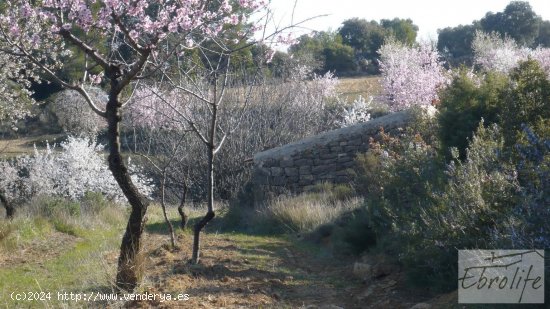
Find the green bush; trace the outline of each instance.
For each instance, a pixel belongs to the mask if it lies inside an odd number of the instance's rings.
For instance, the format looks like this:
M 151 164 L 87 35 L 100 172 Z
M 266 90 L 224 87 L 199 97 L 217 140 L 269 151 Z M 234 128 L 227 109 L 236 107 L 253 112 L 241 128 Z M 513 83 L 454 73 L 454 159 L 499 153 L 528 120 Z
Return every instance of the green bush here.
M 514 209 L 514 213 L 519 217 L 517 230 L 521 231 L 521 233 L 514 233 L 512 241 L 520 246 L 540 248 L 546 248 L 550 247 L 550 210 L 548 206 L 550 203 L 550 127 L 545 131 L 538 135 L 532 130 L 528 126 L 524 126 L 519 142 L 515 146 L 517 160 L 516 164 L 517 168 L 518 180 L 521 186 L 521 200 Z
M 441 101 L 439 107 L 438 119 L 440 126 L 440 136 L 442 149 L 448 159 L 450 156 L 449 148 L 455 147 L 459 150 L 460 159 L 466 158 L 466 148 L 481 120 L 484 119 L 486 126 L 498 122 L 499 104 L 499 98 L 503 89 L 507 86 L 508 80 L 506 76 L 494 73 L 489 73 L 484 78 L 472 77 L 467 71 L 463 70 L 455 77 L 450 86 L 445 89 L 441 95 Z
M 93 213 L 99 213 L 103 210 L 108 207 L 109 203 L 109 202 L 102 193 L 98 192 L 86 192 L 84 196 L 81 201 L 82 207 L 85 211 Z
M 467 150 L 465 160 L 459 160 L 457 149 L 453 151 L 454 157 L 450 164 L 445 165 L 438 149 L 426 143 L 420 133 L 406 132 L 396 138 L 382 132 L 371 144 L 368 152 L 357 159 L 361 166 L 368 221 L 376 236 L 377 250 L 392 256 L 398 256 L 413 284 L 436 286 L 442 290 L 449 290 L 456 287 L 457 249 L 480 248 L 507 248 L 511 246 L 510 232 L 516 219 L 510 214 L 519 201 L 520 194 L 514 166 L 509 160 L 504 148 L 503 135 L 496 125 L 486 128 L 481 123 Z
M 41 210 L 44 215 L 49 218 L 54 218 L 61 215 L 77 216 L 81 215 L 81 206 L 79 202 L 69 200 L 64 198 L 58 197 L 44 197 L 39 201 Z
M 341 217 L 337 222 L 337 229 L 335 229 L 333 237 L 337 252 L 345 253 L 349 252 L 353 254 L 359 254 L 375 246 L 377 241 L 375 233 L 368 219 L 368 214 L 365 208 L 361 207 Z
M 398 136 L 393 136 L 382 131 L 376 137 L 371 140 L 368 152 L 357 157 L 359 168 L 357 179 L 357 190 L 364 195 L 371 225 L 377 235 L 381 236 L 393 231 L 399 234 L 398 230 L 402 230 L 406 233 L 414 233 L 424 205 L 433 204 L 433 187 L 438 185 L 443 177 L 443 162 L 439 156 L 437 150 L 425 141 L 422 133 L 410 127 Z M 428 137 L 432 133 L 425 133 Z
M 502 134 L 496 125 L 485 129 L 482 122 L 467 151 L 466 160 L 461 161 L 456 158 L 446 169 L 447 179 L 446 183 L 435 196 L 434 203 L 425 206 L 421 221 L 420 232 L 410 245 L 410 251 L 404 255 L 403 263 L 409 271 L 410 278 L 417 278 L 418 273 L 424 273 L 427 280 L 415 282 L 421 284 L 429 283 L 446 289 L 456 288 L 456 277 L 457 249 L 474 249 L 511 248 L 513 244 L 508 237 L 511 226 L 515 221 L 512 214 L 512 209 L 516 205 L 519 191 L 514 166 L 509 162 L 504 152 L 504 144 Z
M 511 72 L 510 77 L 511 81 L 505 90 L 501 93 L 500 98 L 502 102 L 502 110 L 500 114 L 500 124 L 503 129 L 506 145 L 512 147 L 521 138 L 522 130 L 522 125 L 527 125 L 539 134 L 548 129 L 548 121 L 550 121 L 550 81 L 547 74 L 536 60 L 529 60 L 520 63 L 518 67 Z

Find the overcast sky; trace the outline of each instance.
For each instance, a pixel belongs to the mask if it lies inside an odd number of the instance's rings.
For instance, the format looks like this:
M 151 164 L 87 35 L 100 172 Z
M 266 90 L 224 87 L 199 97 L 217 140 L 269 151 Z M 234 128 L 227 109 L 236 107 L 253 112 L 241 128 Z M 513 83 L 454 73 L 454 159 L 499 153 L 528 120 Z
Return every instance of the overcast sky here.
M 294 22 L 302 20 L 319 15 L 329 14 L 329 16 L 315 19 L 304 24 L 308 29 L 319 30 L 338 29 L 344 20 L 355 17 L 362 18 L 369 20 L 391 19 L 395 17 L 412 19 L 419 28 L 419 38 L 437 40 L 437 29 L 462 24 L 469 24 L 474 20 L 480 20 L 488 11 L 497 12 L 503 11 L 510 0 L 380 0 L 373 1 L 365 0 L 298 0 L 294 16 Z M 295 0 L 271 0 L 271 7 L 274 12 L 276 22 L 285 25 L 289 25 Z M 536 13 L 546 20 L 550 20 L 550 0 L 530 0 L 529 2 Z

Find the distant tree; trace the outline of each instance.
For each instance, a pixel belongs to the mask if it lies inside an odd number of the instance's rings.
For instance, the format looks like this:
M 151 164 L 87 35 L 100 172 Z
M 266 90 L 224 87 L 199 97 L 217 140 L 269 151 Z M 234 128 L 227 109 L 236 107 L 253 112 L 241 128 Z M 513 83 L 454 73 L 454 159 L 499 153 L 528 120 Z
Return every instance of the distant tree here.
M 273 56 L 271 62 L 267 65 L 273 77 L 281 78 L 285 80 L 290 76 L 293 67 L 297 65 L 290 55 L 288 53 L 280 51 L 276 51 Z
M 535 43 L 536 46 L 549 47 L 550 47 L 550 21 L 542 21 L 540 24 L 539 29 L 539 33 Z
M 406 44 L 411 45 L 415 43 L 417 35 L 419 29 L 417 25 L 415 25 L 411 19 L 403 19 L 395 18 L 391 20 L 382 19 L 380 23 L 383 28 L 386 29 L 387 33 L 398 41 Z
M 512 38 L 508 37 L 501 38 L 496 32 L 489 34 L 479 31 L 477 31 L 472 46 L 475 56 L 475 64 L 480 66 L 486 70 L 493 70 L 502 73 L 507 73 L 518 64 L 519 60 L 526 57 L 528 52 L 527 48 L 520 48 Z
M 494 13 L 488 12 L 480 21 L 483 31 L 490 33 L 491 32 L 497 32 L 502 36 L 507 35 L 514 39 L 520 46 L 528 46 L 530 47 L 534 45 L 539 34 L 539 28 L 541 19 L 533 10 L 529 2 L 521 1 L 511 1 L 503 12 Z
M 304 34 L 297 39 L 297 42 L 289 47 L 289 54 L 291 54 L 293 58 L 298 59 L 302 64 L 310 67 L 319 73 L 324 70 L 325 60 L 323 53 L 323 48 L 327 45 L 327 41 L 330 36 L 328 32 L 320 31 L 322 32 L 316 32 L 312 34 Z
M 335 35 L 334 39 L 328 43 L 323 50 L 323 54 L 325 61 L 324 71 L 329 71 L 337 73 L 335 74 L 346 73 L 354 73 L 357 69 L 357 64 L 355 60 L 355 54 L 354 49 L 350 46 L 346 45 L 342 43 L 342 39 L 340 35 Z
M 521 47 L 512 39 L 508 37 L 501 38 L 497 33 L 488 34 L 481 32 L 477 32 L 472 47 L 475 54 L 475 64 L 480 66 L 484 71 L 495 71 L 503 73 L 507 73 L 518 66 L 520 62 L 530 59 L 537 61 L 543 70 L 550 75 L 550 48 L 543 48 L 539 47 L 535 49 L 531 49 L 526 47 Z
M 352 47 L 355 51 L 356 62 L 362 66 L 362 70 L 368 73 L 379 73 L 378 62 L 378 51 L 383 44 L 385 40 L 391 37 L 398 42 L 408 45 L 413 44 L 416 39 L 418 28 L 411 19 L 403 19 L 395 18 L 391 20 L 385 18 L 379 22 L 356 18 L 352 18 L 344 21 L 338 32 L 342 37 L 343 43 Z
M 473 65 L 473 52 L 471 47 L 473 42 L 476 30 L 480 28 L 478 22 L 470 25 L 460 25 L 456 27 L 449 27 L 438 30 L 438 36 L 437 49 L 446 59 L 449 63 L 454 66 L 462 64 L 469 65 Z
M 85 99 L 77 92 L 73 90 L 65 90 L 53 95 L 50 105 L 57 119 L 58 123 L 65 132 L 75 136 L 95 138 L 100 131 L 106 128 L 105 120 L 90 109 Z M 94 101 L 102 108 L 104 108 L 108 100 L 107 94 L 99 88 L 95 87 L 87 87 L 87 91 Z
M 298 43 L 290 46 L 290 53 L 297 58 L 303 59 L 307 62 L 313 62 L 313 66 L 317 68 L 315 73 L 324 73 L 328 71 L 336 72 L 338 74 L 353 72 L 357 71 L 357 66 L 354 49 L 350 46 L 344 44 L 342 36 L 338 33 L 321 31 L 311 35 L 304 35 L 298 38 Z
M 354 48 L 357 61 L 366 63 L 366 67 L 365 69 L 371 73 L 378 73 L 378 65 L 376 60 L 378 56 L 377 52 L 383 44 L 387 34 L 385 29 L 376 21 L 368 21 L 364 19 L 352 18 L 343 22 L 342 26 L 338 31 L 342 38 L 343 43 Z
M 451 65 L 455 65 L 464 64 L 469 65 L 473 64 L 473 52 L 472 45 L 476 31 L 482 31 L 488 33 L 497 32 L 501 38 L 508 37 L 512 39 L 521 47 L 546 47 L 550 46 L 550 21 L 543 21 L 532 9 L 529 3 L 524 1 L 512 1 L 503 12 L 494 13 L 489 11 L 480 21 L 475 21 L 469 25 L 463 25 L 456 27 L 450 27 L 438 30 L 438 49 L 446 58 Z

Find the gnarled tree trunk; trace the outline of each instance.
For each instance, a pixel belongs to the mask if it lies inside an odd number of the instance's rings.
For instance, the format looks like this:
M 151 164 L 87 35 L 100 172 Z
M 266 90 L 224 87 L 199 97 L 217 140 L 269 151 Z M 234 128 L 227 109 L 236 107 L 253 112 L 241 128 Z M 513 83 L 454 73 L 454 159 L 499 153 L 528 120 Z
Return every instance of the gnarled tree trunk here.
M 15 213 L 15 209 L 13 206 L 1 192 L 0 195 L 0 201 L 4 206 L 6 213 L 6 218 L 10 220 L 14 217 Z
M 123 160 L 120 144 L 120 127 L 121 117 L 120 113 L 121 105 L 118 98 L 118 94 L 113 91 L 109 95 L 109 100 L 106 107 L 106 116 L 108 125 L 109 157 L 108 155 L 109 168 L 120 187 L 131 205 L 131 211 L 124 236 L 121 244 L 116 281 L 116 285 L 119 290 L 133 291 L 137 286 L 141 276 L 141 260 L 140 256 L 141 244 L 141 237 L 145 223 L 144 219 L 149 202 L 138 190 L 132 181 L 128 169 Z M 111 79 L 111 89 L 117 89 L 117 83 L 116 79 Z

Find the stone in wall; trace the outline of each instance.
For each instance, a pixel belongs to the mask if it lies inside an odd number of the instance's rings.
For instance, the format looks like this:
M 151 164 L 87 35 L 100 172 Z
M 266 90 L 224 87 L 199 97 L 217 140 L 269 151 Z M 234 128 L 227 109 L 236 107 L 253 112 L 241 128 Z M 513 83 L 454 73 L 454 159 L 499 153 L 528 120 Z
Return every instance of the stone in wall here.
M 254 170 L 252 180 L 256 198 L 261 200 L 267 191 L 276 194 L 287 192 L 298 193 L 319 182 L 345 183 L 350 181 L 355 165 L 356 153 L 368 151 L 369 137 L 375 136 L 381 128 L 390 133 L 405 127 L 414 117 L 414 111 L 407 110 L 401 112 L 397 112 L 362 123 L 344 128 L 329 131 L 293 143 L 258 153 L 254 157 Z

